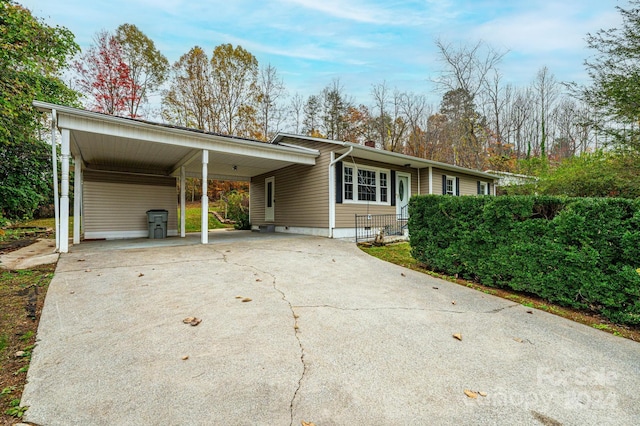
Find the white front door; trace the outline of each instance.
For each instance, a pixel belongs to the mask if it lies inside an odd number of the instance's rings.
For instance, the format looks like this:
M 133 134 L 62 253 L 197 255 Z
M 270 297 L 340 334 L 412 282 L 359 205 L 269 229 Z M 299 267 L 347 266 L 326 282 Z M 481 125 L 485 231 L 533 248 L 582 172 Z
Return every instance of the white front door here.
M 411 192 L 410 189 L 410 175 L 402 173 L 397 173 L 396 178 L 396 214 L 401 215 L 399 214 L 409 215 L 406 206 L 408 205 Z
M 270 177 L 265 179 L 265 221 L 269 222 L 273 222 L 275 217 L 275 177 Z

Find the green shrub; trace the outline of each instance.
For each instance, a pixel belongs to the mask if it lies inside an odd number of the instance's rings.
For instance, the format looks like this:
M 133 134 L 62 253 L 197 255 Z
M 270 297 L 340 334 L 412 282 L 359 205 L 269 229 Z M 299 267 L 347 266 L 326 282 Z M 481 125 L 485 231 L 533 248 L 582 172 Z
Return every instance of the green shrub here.
M 235 221 L 234 228 L 241 230 L 248 230 L 252 228 L 249 219 L 249 194 L 242 192 L 233 192 L 228 195 L 228 216 Z
M 411 199 L 409 226 L 412 255 L 433 270 L 474 280 L 487 285 L 509 288 L 533 294 L 562 305 L 591 310 L 619 323 L 640 324 L 640 200 L 609 198 L 567 198 L 544 196 L 466 197 L 437 196 L 419 196 Z

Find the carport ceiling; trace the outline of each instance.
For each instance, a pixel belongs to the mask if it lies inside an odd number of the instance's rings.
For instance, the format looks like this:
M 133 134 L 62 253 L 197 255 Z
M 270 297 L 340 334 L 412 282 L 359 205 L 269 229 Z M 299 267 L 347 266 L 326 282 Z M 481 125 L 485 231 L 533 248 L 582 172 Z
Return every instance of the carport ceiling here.
M 34 105 L 41 111 L 48 112 L 56 110 L 58 129 L 69 129 L 72 156 L 80 156 L 85 167 L 93 169 L 160 175 L 180 175 L 180 166 L 185 166 L 187 176 L 201 177 L 203 149 L 209 150 L 208 179 L 243 180 L 294 164 L 314 165 L 318 152 L 303 148 L 287 147 L 220 135 L 206 133 L 149 122 L 118 117 L 35 101 Z

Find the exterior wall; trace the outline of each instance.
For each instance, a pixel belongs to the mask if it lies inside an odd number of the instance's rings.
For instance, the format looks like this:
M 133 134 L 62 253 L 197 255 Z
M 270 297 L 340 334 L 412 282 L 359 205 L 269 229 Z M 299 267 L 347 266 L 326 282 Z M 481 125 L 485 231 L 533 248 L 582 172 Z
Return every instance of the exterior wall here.
M 429 167 L 420 169 L 420 195 L 429 194 Z M 433 191 L 434 189 L 434 193 L 436 192 L 436 188 L 434 185 Z
M 335 229 L 346 228 L 351 228 L 352 232 L 355 226 L 355 214 L 396 214 L 396 205 L 385 205 L 361 203 L 344 203 L 336 204 L 336 216 Z M 356 158 L 354 158 L 357 166 L 368 166 L 376 168 L 386 169 L 409 174 L 411 175 L 411 195 L 417 195 L 418 181 L 417 170 L 412 168 L 392 165 Z M 353 158 L 346 158 L 343 162 L 344 165 L 348 165 L 353 164 Z
M 172 177 L 152 176 L 91 171 L 85 170 L 83 176 L 83 218 L 85 239 L 93 239 L 104 238 L 109 239 L 143 237 L 148 236 L 148 225 L 146 211 L 152 209 L 168 209 L 167 235 L 177 235 L 177 210 L 178 206 L 176 190 L 176 179 Z
M 316 166 L 293 165 L 269 173 L 260 175 L 252 178 L 250 188 L 250 214 L 252 226 L 258 226 L 268 224 L 276 225 L 276 229 L 283 228 L 328 228 L 328 218 L 329 212 L 328 197 L 329 193 L 328 182 L 328 166 L 330 162 L 330 152 L 336 146 L 310 141 L 296 140 L 291 143 L 300 146 L 320 150 L 320 155 L 316 160 Z M 265 179 L 271 176 L 275 177 L 274 194 L 275 217 L 273 222 L 265 222 Z
M 439 195 L 443 195 L 442 180 L 443 175 L 459 177 L 460 179 L 460 195 L 477 195 L 477 182 L 480 181 L 488 183 L 493 187 L 493 183 L 491 179 L 468 175 L 457 172 L 454 172 L 433 168 L 433 193 Z

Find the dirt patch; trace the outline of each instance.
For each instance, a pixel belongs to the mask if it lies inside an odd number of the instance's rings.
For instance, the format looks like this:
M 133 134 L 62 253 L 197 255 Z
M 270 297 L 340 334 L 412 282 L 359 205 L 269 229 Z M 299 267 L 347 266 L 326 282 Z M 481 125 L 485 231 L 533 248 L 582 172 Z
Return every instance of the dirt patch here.
M 2 385 L 0 399 L 0 425 L 12 425 L 19 422 L 19 415 L 22 411 L 18 405 L 26 382 L 26 377 L 33 347 L 35 343 L 36 333 L 47 289 L 55 269 L 55 264 L 40 266 L 30 270 L 12 271 L 0 271 L 0 381 Z M 29 244 L 24 244 L 19 247 L 23 247 Z

